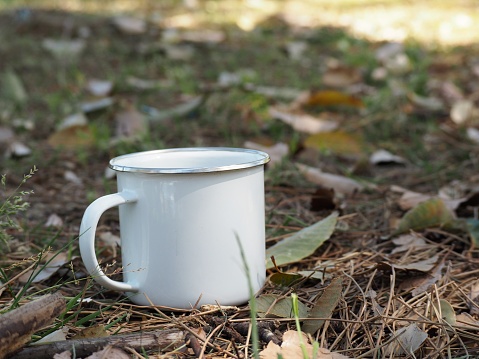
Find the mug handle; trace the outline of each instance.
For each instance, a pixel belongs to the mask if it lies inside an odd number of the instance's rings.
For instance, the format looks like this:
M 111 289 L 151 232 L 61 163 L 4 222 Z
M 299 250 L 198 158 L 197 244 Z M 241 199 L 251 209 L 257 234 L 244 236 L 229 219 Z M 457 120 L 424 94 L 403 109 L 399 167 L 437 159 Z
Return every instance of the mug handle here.
M 108 209 L 122 204 L 136 202 L 138 198 L 135 192 L 129 191 L 123 191 L 121 192 L 112 194 L 101 197 L 97 199 L 88 206 L 83 216 L 80 228 L 80 233 L 79 240 L 81 257 L 87 270 L 98 283 L 112 290 L 130 292 L 138 292 L 138 287 L 130 283 L 115 281 L 107 277 L 100 267 L 95 252 L 95 234 L 99 219 L 104 212 Z

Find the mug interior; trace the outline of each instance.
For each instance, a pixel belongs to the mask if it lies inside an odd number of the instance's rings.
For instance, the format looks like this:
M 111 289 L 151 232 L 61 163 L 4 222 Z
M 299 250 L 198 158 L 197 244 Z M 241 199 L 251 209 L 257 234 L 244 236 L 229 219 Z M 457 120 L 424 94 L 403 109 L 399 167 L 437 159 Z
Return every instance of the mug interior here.
M 122 172 L 165 173 L 196 173 L 234 170 L 262 165 L 269 161 L 269 155 L 261 151 L 238 148 L 181 148 L 177 149 L 158 150 L 134 153 L 117 157 L 111 160 L 109 166 L 114 170 Z

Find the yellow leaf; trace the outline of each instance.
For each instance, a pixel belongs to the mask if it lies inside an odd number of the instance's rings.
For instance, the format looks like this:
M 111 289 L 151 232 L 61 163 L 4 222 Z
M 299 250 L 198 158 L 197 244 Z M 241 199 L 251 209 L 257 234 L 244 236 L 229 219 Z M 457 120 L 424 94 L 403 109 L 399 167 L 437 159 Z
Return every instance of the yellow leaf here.
M 308 98 L 305 99 L 304 106 L 312 106 L 310 107 L 319 106 L 339 106 L 364 107 L 363 102 L 358 98 L 349 94 L 337 91 L 329 90 L 323 90 L 310 93 Z
M 317 133 L 308 137 L 304 142 L 304 147 L 316 149 L 322 151 L 329 151 L 338 154 L 357 154 L 361 153 L 365 146 L 364 145 L 359 137 L 342 131 L 336 131 L 334 132 Z
M 103 325 L 96 325 L 82 329 L 78 334 L 74 335 L 72 339 L 78 339 L 95 338 L 108 337 L 110 333 L 108 333 Z
M 441 227 L 452 224 L 455 219 L 455 214 L 447 207 L 442 199 L 438 198 L 432 198 L 428 200 L 420 203 L 405 214 L 398 225 L 398 227 L 394 233 L 395 235 L 407 232 L 411 230 L 418 231 L 428 228 L 437 227 Z

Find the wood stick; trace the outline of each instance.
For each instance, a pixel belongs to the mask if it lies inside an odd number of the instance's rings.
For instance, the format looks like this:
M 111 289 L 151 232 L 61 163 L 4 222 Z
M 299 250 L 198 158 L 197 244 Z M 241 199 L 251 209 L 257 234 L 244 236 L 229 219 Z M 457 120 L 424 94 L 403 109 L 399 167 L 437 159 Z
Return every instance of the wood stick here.
M 61 293 L 57 292 L 58 293 L 46 295 L 24 305 L 5 314 L 0 317 L 0 359 L 2 359 L 21 349 L 27 343 L 31 340 L 31 335 L 41 329 L 51 324 L 55 319 L 59 315 L 65 310 L 66 306 L 65 301 Z
M 61 341 L 29 346 L 10 358 L 13 359 L 50 359 L 55 355 L 67 351 L 74 352 L 77 357 L 84 357 L 101 350 L 107 346 L 112 346 L 122 348 L 128 347 L 138 351 L 142 349 L 146 350 L 159 349 L 174 349 L 185 344 L 184 338 L 186 332 L 176 329 L 167 329 L 163 330 L 157 330 L 149 332 L 142 332 L 131 334 L 109 336 L 111 337 L 93 338 Z

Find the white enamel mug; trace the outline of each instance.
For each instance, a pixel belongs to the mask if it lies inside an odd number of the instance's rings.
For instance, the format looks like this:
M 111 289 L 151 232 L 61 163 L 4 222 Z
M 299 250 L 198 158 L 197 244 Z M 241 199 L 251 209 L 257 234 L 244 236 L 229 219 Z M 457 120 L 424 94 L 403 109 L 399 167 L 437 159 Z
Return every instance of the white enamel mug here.
M 264 164 L 270 160 L 265 152 L 246 149 L 228 148 L 181 148 L 142 152 L 125 155 L 111 159 L 109 166 L 117 172 L 118 192 L 98 198 L 87 207 L 80 228 L 80 252 L 86 268 L 96 281 L 110 289 L 125 292 L 133 302 L 142 305 L 156 305 L 177 308 L 191 308 L 195 305 L 209 304 L 236 305 L 246 302 L 249 298 L 248 281 L 238 242 L 239 238 L 248 266 L 254 292 L 261 290 L 265 280 Z M 115 281 L 106 276 L 99 265 L 95 252 L 95 231 L 101 215 L 108 209 L 119 205 L 123 281 Z

